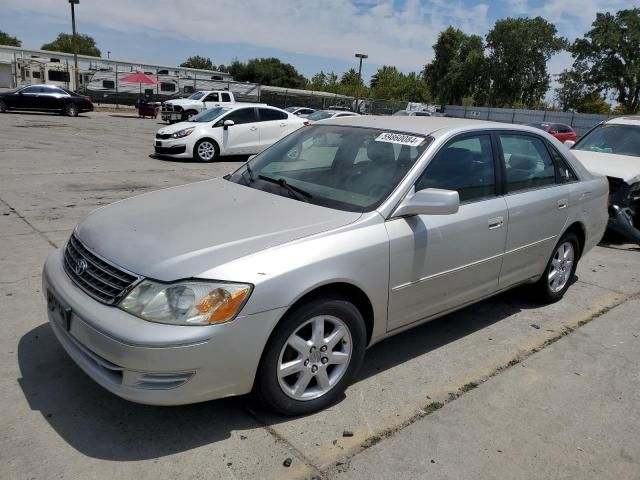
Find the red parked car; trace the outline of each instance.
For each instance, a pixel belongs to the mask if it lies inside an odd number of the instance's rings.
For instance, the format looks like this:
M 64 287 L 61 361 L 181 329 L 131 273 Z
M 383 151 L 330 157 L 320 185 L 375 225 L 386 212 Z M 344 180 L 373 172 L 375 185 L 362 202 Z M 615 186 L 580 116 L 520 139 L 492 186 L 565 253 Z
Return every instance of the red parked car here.
M 548 122 L 536 122 L 528 124 L 528 125 L 545 131 L 553 136 L 561 142 L 568 140 L 575 141 L 577 140 L 577 136 L 574 130 L 569 126 L 565 124 L 560 123 Z

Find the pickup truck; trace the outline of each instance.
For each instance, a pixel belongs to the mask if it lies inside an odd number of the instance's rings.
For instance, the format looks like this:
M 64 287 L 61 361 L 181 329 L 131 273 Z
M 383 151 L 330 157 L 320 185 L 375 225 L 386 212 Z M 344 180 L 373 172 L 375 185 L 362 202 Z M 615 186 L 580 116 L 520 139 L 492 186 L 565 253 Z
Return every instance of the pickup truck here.
M 188 120 L 193 116 L 203 111 L 217 106 L 230 105 L 235 103 L 235 99 L 233 93 L 229 91 L 197 91 L 187 98 L 181 99 L 173 99 L 163 102 L 161 108 L 161 116 L 162 120 L 171 123 Z

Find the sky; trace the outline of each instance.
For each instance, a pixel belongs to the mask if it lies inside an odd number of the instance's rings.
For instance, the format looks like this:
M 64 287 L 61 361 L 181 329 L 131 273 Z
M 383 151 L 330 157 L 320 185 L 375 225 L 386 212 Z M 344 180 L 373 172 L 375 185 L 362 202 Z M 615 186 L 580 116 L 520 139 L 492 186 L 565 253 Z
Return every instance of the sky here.
M 485 35 L 499 18 L 540 16 L 555 24 L 560 34 L 572 41 L 589 30 L 597 12 L 614 12 L 631 6 L 629 0 L 496 0 L 481 2 L 462 0 L 221 0 L 198 2 L 182 0 L 82 0 L 76 7 L 77 32 L 93 36 L 104 57 L 111 51 L 111 58 L 152 64 L 177 65 L 193 54 L 210 57 L 215 64 L 229 64 L 234 59 L 245 61 L 251 58 L 273 56 L 293 65 L 308 78 L 321 70 L 340 73 L 357 66 L 356 51 L 370 56 L 363 64 L 363 76 L 366 81 L 381 65 L 395 65 L 403 71 L 420 71 L 433 57 L 432 47 L 441 31 L 451 25 L 471 34 Z M 59 32 L 71 32 L 69 4 L 63 0 L 1 0 L 0 29 L 19 38 L 27 48 L 37 48 L 54 39 Z M 549 72 L 556 75 L 572 64 L 570 54 L 561 53 L 549 61 Z

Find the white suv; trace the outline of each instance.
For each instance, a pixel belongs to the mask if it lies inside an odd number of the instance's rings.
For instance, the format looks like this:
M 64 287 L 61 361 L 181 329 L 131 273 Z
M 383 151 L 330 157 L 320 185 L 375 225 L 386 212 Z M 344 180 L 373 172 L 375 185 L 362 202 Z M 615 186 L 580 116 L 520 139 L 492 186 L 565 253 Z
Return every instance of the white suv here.
M 220 156 L 231 155 L 252 155 L 260 152 L 290 133 L 307 124 L 305 120 L 278 108 L 261 105 L 243 105 L 216 107 L 194 116 L 187 122 L 182 122 L 162 128 L 157 132 L 154 145 L 156 154 L 180 158 L 192 158 L 204 162 L 216 161 Z

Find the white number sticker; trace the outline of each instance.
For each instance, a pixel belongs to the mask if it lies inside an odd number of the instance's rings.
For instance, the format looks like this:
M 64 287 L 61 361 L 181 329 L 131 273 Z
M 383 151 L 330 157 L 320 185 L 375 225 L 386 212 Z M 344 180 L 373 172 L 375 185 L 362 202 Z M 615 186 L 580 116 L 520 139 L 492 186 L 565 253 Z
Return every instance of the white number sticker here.
M 379 135 L 374 141 L 391 143 L 416 147 L 420 145 L 425 139 L 424 137 L 420 137 L 397 133 L 386 132 Z

